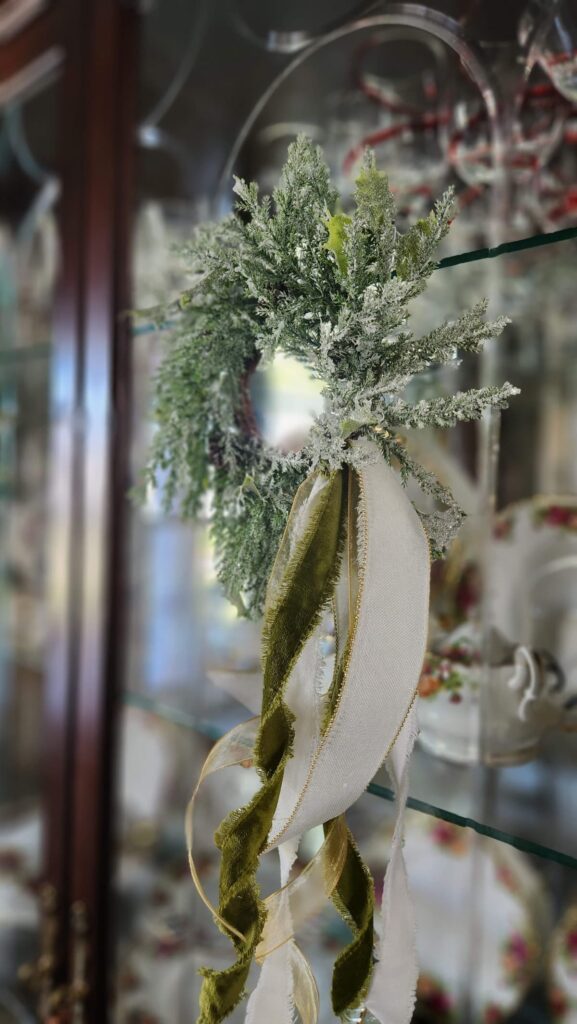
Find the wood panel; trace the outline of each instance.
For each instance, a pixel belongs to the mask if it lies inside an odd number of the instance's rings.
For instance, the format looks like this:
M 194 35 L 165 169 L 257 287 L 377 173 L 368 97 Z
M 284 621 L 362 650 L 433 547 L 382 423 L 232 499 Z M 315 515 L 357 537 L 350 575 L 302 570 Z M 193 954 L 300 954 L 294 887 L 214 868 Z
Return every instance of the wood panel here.
M 57 292 L 51 366 L 51 432 L 49 449 L 48 611 L 49 635 L 44 739 L 46 746 L 46 878 L 59 892 L 61 953 L 67 938 L 70 906 L 79 899 L 86 905 L 90 939 L 88 1020 L 101 1024 L 106 1019 L 111 859 L 115 708 L 123 616 L 123 524 L 126 499 L 130 387 L 128 331 L 119 311 L 129 306 L 127 273 L 130 229 L 137 15 L 121 0 L 57 0 L 8 42 L 0 44 L 0 103 L 44 85 L 48 76 L 60 70 L 59 146 L 61 269 Z M 69 981 L 69 964 L 62 955 L 57 982 Z
M 100 1023 L 106 1019 L 110 930 L 110 890 L 113 819 L 112 784 L 115 755 L 116 700 L 121 670 L 123 611 L 124 524 L 126 503 L 129 414 L 129 337 L 126 321 L 119 313 L 129 305 L 127 274 L 131 212 L 130 190 L 133 137 L 132 97 L 135 91 L 136 14 L 114 0 L 94 0 L 80 12 L 80 57 L 77 123 L 69 125 L 77 159 L 76 181 L 80 180 L 81 223 L 79 260 L 81 279 L 81 382 L 82 436 L 77 497 L 81 556 L 78 580 L 78 611 L 71 870 L 71 899 L 86 904 L 90 937 L 88 1020 Z

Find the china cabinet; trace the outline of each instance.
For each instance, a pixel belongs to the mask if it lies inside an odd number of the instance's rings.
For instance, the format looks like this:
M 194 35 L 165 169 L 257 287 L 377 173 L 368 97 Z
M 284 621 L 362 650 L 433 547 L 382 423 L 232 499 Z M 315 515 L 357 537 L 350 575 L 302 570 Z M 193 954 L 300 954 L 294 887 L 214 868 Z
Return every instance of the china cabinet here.
M 2 742 L 3 901 L 2 1007 L 7 1019 L 48 1019 L 69 1004 L 80 1019 L 91 999 L 91 1013 L 101 1018 L 106 1004 L 106 932 L 105 863 L 109 832 L 112 665 L 108 611 L 113 606 L 110 536 L 120 545 L 121 531 L 114 523 L 115 492 L 123 492 L 117 442 L 122 430 L 122 343 L 117 311 L 126 305 L 125 273 L 130 204 L 128 193 L 134 66 L 131 59 L 136 21 L 134 11 L 114 3 L 0 4 L 0 101 L 2 121 L 2 342 L 0 349 L 1 466 Z M 16 9 L 28 6 L 28 17 L 16 19 Z
M 218 0 L 0 2 L 0 1022 L 178 1024 L 195 1019 L 200 965 L 227 963 L 227 943 L 220 943 L 188 874 L 182 815 L 210 744 L 250 712 L 259 684 L 259 625 L 239 618 L 219 593 L 207 524 L 191 524 L 163 506 L 162 485 L 139 505 L 130 498 L 152 437 L 151 386 L 169 331 L 126 315 L 174 294 L 187 281 L 176 248 L 198 222 L 230 210 L 232 173 L 256 178 L 265 191 L 273 187 L 290 141 L 301 131 L 322 144 L 341 193 L 350 196 L 363 147 L 371 144 L 397 195 L 400 223 L 416 219 L 452 183 L 459 215 L 425 301 L 414 306 L 418 329 L 452 317 L 481 297 L 513 322 L 484 358 L 470 357 L 422 379 L 423 397 L 450 387 L 510 379 L 523 391 L 509 411 L 447 437 L 415 434 L 408 442 L 452 488 L 470 515 L 446 562 L 433 568 L 429 651 L 420 684 L 421 737 L 412 768 L 406 855 L 417 908 L 421 970 L 416 1022 L 577 1022 L 577 410 L 575 405 L 577 208 L 577 13 L 571 0 L 381 2 Z M 322 402 L 315 383 L 292 361 L 279 359 L 253 378 L 253 398 L 262 431 L 274 445 L 298 438 Z M 354 826 L 369 865 L 384 867 L 390 837 L 392 791 L 381 771 L 354 812 Z M 215 891 L 217 866 L 211 836 L 226 810 L 242 800 L 248 782 L 233 775 L 225 785 L 206 787 L 195 853 L 207 892 Z M 301 942 L 319 977 L 322 1024 L 331 1023 L 330 962 L 346 938 L 336 913 L 307 921 Z M 523 648 L 541 682 L 527 718 L 521 692 L 509 686 Z

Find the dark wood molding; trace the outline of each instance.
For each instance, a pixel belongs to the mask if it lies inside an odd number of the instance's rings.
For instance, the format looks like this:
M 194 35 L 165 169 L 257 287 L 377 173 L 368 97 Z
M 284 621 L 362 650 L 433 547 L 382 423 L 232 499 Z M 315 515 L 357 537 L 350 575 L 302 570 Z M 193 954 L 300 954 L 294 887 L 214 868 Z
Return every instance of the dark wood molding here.
M 89 1000 L 86 1021 L 101 1024 L 106 1020 L 111 946 L 109 894 L 112 873 L 113 783 L 117 699 L 120 685 L 124 596 L 123 576 L 130 404 L 128 323 L 120 314 L 129 304 L 127 272 L 132 218 L 131 190 L 134 123 L 132 101 L 135 94 L 137 13 L 115 0 L 83 0 L 81 16 L 81 57 L 78 122 L 69 126 L 75 150 L 77 180 L 81 181 L 79 257 L 81 288 L 79 377 L 82 432 L 77 493 L 81 556 L 77 584 L 77 631 L 71 856 L 71 899 L 85 903 L 90 931 Z
M 82 30 L 81 6 L 70 0 L 61 8 L 66 15 L 66 33 L 58 39 L 66 55 L 59 84 L 58 144 L 61 193 L 58 210 L 60 236 L 61 266 L 56 295 L 51 365 L 51 423 L 48 472 L 47 611 L 49 625 L 46 673 L 45 732 L 45 817 L 45 878 L 58 890 L 61 948 L 60 983 L 66 982 L 66 945 L 69 920 L 71 863 L 72 791 L 78 634 L 80 624 L 78 608 L 82 526 L 79 492 L 81 473 L 83 411 L 81 386 L 83 286 L 82 263 L 83 231 L 83 160 L 76 144 L 83 116 L 82 89 L 83 63 L 80 41 Z
M 58 210 L 62 263 L 57 289 L 51 369 L 51 426 L 48 474 L 48 578 L 47 611 L 49 626 L 46 677 L 45 876 L 58 890 L 61 910 L 60 933 L 64 952 L 67 943 L 70 906 L 79 899 L 85 904 L 90 935 L 89 998 L 84 1019 L 91 1024 L 104 1024 L 108 1013 L 108 977 L 112 943 L 109 900 L 112 863 L 114 755 L 123 644 L 124 574 L 127 563 L 124 552 L 130 421 L 130 329 L 120 312 L 130 306 L 128 273 L 131 235 L 136 64 L 137 8 L 119 0 L 56 0 L 8 42 L 0 42 L 0 103 L 42 86 L 58 68 L 61 197 Z M 64 955 L 58 981 L 68 980 Z
M 31 21 L 20 31 L 10 39 L 4 40 L 1 34 L 1 13 L 0 17 L 0 83 L 6 82 L 18 75 L 26 68 L 36 62 L 49 51 L 63 46 L 63 41 L 66 34 L 66 13 L 68 5 L 65 0 L 55 0 Z
M 117 691 L 119 686 L 123 595 L 123 547 L 130 420 L 129 325 L 118 313 L 129 306 L 128 274 L 131 226 L 131 202 L 137 15 L 115 0 L 62 0 L 58 43 L 65 55 L 59 87 L 61 201 L 59 206 L 62 264 L 57 292 L 51 378 L 51 428 L 49 466 L 48 598 L 49 634 L 46 687 L 45 876 L 59 891 L 61 912 L 60 929 L 63 951 L 59 982 L 69 981 L 66 960 L 70 906 L 79 899 L 86 905 L 90 931 L 89 1000 L 86 1020 L 100 1024 L 106 1020 L 111 938 L 108 899 L 112 871 L 113 785 Z M 21 51 L 30 59 L 33 47 Z M 45 32 L 44 44 L 55 37 Z

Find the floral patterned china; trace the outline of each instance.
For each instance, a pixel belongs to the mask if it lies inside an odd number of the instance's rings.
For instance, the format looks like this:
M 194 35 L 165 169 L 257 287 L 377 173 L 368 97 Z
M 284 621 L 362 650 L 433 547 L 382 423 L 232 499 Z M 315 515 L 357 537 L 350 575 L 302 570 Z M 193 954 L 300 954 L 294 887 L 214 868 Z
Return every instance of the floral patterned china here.
M 577 904 L 573 904 L 565 914 L 555 931 L 552 944 L 549 980 L 549 1003 L 553 1019 L 564 1024 L 577 1024 Z
M 470 1020 L 478 1024 L 498 1024 L 516 1011 L 528 989 L 538 977 L 542 966 L 542 946 L 548 923 L 547 903 L 540 879 L 524 855 L 505 845 L 478 837 L 475 833 L 449 823 L 428 818 L 414 812 L 408 815 L 406 838 L 406 860 L 416 912 L 420 972 L 418 1001 L 428 1020 L 448 1023 L 463 1019 L 463 978 L 467 977 L 467 964 L 471 955 L 476 958 L 469 997 L 470 1002 Z
M 543 734 L 553 728 L 572 729 L 577 720 L 577 498 L 537 498 L 511 506 L 497 515 L 491 542 L 485 584 L 488 588 L 489 666 L 482 659 L 481 590 L 474 563 L 462 550 L 450 561 L 440 586 L 433 581 L 433 635 L 419 684 L 420 744 L 429 751 L 455 763 L 473 763 L 482 759 L 493 764 L 521 763 L 535 757 Z M 483 722 L 483 748 L 481 752 L 481 718 Z

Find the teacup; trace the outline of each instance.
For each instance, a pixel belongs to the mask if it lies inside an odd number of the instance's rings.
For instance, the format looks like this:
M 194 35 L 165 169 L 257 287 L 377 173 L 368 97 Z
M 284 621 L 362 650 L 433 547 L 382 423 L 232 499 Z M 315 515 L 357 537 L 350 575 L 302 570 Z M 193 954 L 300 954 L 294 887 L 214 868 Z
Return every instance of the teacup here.
M 498 515 L 484 575 L 485 599 L 483 606 L 486 620 L 484 640 L 480 628 L 480 590 L 474 589 L 472 601 L 454 600 L 461 595 L 462 580 L 475 569 L 475 561 L 461 564 L 461 572 L 452 571 L 451 601 L 440 590 L 440 597 L 457 611 L 452 622 L 444 616 L 446 631 L 435 636 L 420 681 L 421 744 L 433 753 L 459 763 L 483 761 L 496 764 L 519 763 L 535 757 L 542 735 L 552 728 L 576 728 L 577 719 L 577 498 L 536 499 L 510 507 Z M 459 613 L 464 620 L 454 629 Z
M 547 652 L 509 643 L 494 630 L 487 645 L 488 657 L 483 661 L 481 631 L 472 623 L 465 623 L 449 634 L 439 637 L 426 658 L 419 686 L 420 743 L 428 751 L 455 763 L 521 763 L 535 756 L 542 736 L 546 730 L 561 725 L 567 712 L 562 673 L 554 659 Z

